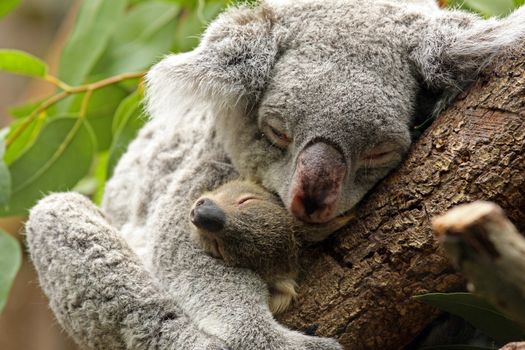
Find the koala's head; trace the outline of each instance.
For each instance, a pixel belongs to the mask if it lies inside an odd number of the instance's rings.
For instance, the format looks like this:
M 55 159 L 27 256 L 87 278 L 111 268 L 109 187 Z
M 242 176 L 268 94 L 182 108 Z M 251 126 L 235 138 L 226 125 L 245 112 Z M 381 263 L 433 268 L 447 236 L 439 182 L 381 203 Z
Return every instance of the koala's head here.
M 250 181 L 232 181 L 209 193 L 202 195 L 193 205 L 190 211 L 190 219 L 195 228 L 192 234 L 193 239 L 207 252 L 213 256 L 224 260 L 227 265 L 248 268 L 257 272 L 264 276 L 286 275 L 295 272 L 298 267 L 298 258 L 300 246 L 306 241 L 316 241 L 321 240 L 344 225 L 350 217 L 339 217 L 325 224 L 308 224 L 297 219 L 288 212 L 278 197 L 260 186 Z
M 216 131 L 237 170 L 245 177 L 256 180 L 278 195 L 292 214 L 304 221 L 318 223 L 327 222 L 355 205 L 376 183 L 399 164 L 411 144 L 411 129 L 417 118 L 425 119 L 475 77 L 479 70 L 488 64 L 496 53 L 525 36 L 525 9 L 520 9 L 504 20 L 485 20 L 464 12 L 439 10 L 433 0 L 378 0 L 374 1 L 340 0 L 273 0 L 251 7 L 231 8 L 210 25 L 199 47 L 190 53 L 170 56 L 153 68 L 149 75 L 149 111 L 155 117 L 169 119 L 181 105 L 206 104 L 216 114 Z

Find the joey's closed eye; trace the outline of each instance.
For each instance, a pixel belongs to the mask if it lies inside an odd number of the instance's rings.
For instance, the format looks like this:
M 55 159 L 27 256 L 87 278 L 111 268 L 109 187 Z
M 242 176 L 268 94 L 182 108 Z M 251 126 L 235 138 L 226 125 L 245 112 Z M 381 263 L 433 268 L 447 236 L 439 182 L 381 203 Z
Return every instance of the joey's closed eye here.
M 364 152 L 361 156 L 359 160 L 359 167 L 380 167 L 388 165 L 395 162 L 399 161 L 401 157 L 399 149 L 395 144 L 386 143 L 377 145 L 370 149 Z
M 264 134 L 270 142 L 280 148 L 284 149 L 288 147 L 292 140 L 291 136 L 287 132 L 282 122 L 275 120 L 270 120 L 264 122 L 261 129 Z
M 249 194 L 241 196 L 237 200 L 237 204 L 240 205 L 245 204 L 259 200 L 260 199 L 256 197 L 253 195 Z

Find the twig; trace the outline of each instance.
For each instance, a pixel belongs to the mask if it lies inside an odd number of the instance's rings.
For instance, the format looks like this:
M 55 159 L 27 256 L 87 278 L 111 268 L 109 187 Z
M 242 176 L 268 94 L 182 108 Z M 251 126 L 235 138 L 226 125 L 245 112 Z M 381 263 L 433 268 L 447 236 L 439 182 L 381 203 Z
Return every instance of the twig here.
M 8 148 L 35 119 L 39 115 L 46 110 L 70 95 L 85 92 L 86 94 L 84 97 L 81 108 L 80 114 L 85 116 L 90 97 L 94 91 L 126 80 L 144 77 L 145 72 L 134 72 L 132 73 L 124 73 L 92 83 L 82 85 L 75 87 L 70 86 L 53 76 L 46 76 L 45 80 L 54 84 L 63 90 L 57 94 L 53 95 L 46 100 L 26 118 L 22 124 L 5 140 L 6 146 Z
M 525 328 L 525 238 L 519 234 L 515 227 L 506 217 L 502 209 L 494 203 L 478 201 L 473 203 L 456 207 L 433 221 L 433 228 L 447 254 L 452 258 L 472 284 L 475 292 L 487 299 Z

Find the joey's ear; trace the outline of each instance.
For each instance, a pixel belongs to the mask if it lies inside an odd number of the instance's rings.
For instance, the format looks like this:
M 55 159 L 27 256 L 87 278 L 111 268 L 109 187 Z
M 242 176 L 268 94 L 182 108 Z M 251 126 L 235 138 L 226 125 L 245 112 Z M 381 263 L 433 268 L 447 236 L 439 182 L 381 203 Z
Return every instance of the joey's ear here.
M 444 91 L 449 90 L 457 92 L 461 87 L 475 79 L 480 70 L 490 64 L 496 55 L 506 48 L 519 44 L 521 40 L 525 40 L 525 7 L 519 9 L 504 19 L 493 19 L 484 20 L 477 16 L 460 11 L 436 11 L 434 17 L 430 18 L 422 41 L 416 45 L 416 49 L 412 52 L 412 57 L 423 79 L 429 88 Z
M 194 50 L 187 53 L 168 56 L 152 68 L 147 77 L 148 91 L 148 110 L 153 117 L 172 112 L 183 101 L 186 105 L 198 102 L 211 104 L 216 108 L 228 107 L 255 102 L 259 97 L 267 84 L 271 71 L 279 53 L 280 45 L 286 36 L 286 31 L 278 22 L 274 11 L 265 3 L 254 8 L 242 7 L 229 9 L 210 24 L 203 37 L 200 45 Z

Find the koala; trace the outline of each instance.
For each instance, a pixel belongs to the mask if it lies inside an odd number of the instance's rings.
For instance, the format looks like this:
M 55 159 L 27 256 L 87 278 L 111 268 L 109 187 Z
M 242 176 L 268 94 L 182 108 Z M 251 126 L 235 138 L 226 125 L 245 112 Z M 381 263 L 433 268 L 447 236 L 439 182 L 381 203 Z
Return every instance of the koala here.
M 186 212 L 200 195 L 240 176 L 258 183 L 279 197 L 287 211 L 301 221 L 314 224 L 326 223 L 355 206 L 378 182 L 399 165 L 411 145 L 413 124 L 439 112 L 505 49 L 514 46 L 525 37 L 525 7 L 502 19 L 484 19 L 466 12 L 439 9 L 432 0 L 264 0 L 253 5 L 230 8 L 209 25 L 198 47 L 191 52 L 167 56 L 153 67 L 147 75 L 147 111 L 151 117 L 118 164 L 106 188 L 102 206 L 103 215 L 92 220 L 90 203 L 71 201 L 68 195 L 55 195 L 52 202 L 44 199 L 31 213 L 28 224 L 28 245 L 43 287 L 59 320 L 79 344 L 101 348 L 135 348 L 136 333 L 153 345 L 152 335 L 166 336 L 171 347 L 198 349 L 204 341 L 234 349 L 341 349 L 335 340 L 308 336 L 281 326 L 274 320 L 268 306 L 268 286 L 254 271 L 226 265 L 193 245 L 189 233 L 193 229 Z M 120 286 L 119 293 L 136 296 L 138 286 L 146 286 L 150 278 L 157 291 L 176 306 L 168 317 L 152 299 L 142 300 L 131 309 L 116 299 L 100 293 L 110 286 Z M 93 245 L 92 263 L 72 264 L 51 265 L 47 254 L 64 251 L 66 257 L 82 257 L 86 243 L 73 232 L 89 232 Z M 120 237 L 114 250 L 100 250 L 98 242 L 108 243 L 107 231 Z M 109 268 L 114 254 L 126 251 L 114 270 Z M 127 273 L 125 259 L 142 272 Z M 83 280 L 92 270 L 105 279 Z M 152 322 L 132 323 L 143 313 Z M 50 239 L 65 235 L 69 240 Z
M 354 218 L 351 213 L 336 218 L 325 224 L 309 224 L 299 220 L 290 214 L 283 206 L 279 198 L 259 185 L 249 181 L 236 180 L 227 183 L 212 192 L 202 195 L 193 205 L 190 212 L 190 219 L 195 228 L 191 233 L 193 240 L 203 249 L 214 257 L 221 259 L 229 266 L 248 268 L 256 272 L 268 283 L 270 291 L 269 307 L 272 313 L 276 314 L 285 311 L 296 297 L 297 279 L 300 267 L 299 262 L 300 249 L 306 242 L 320 242 Z

